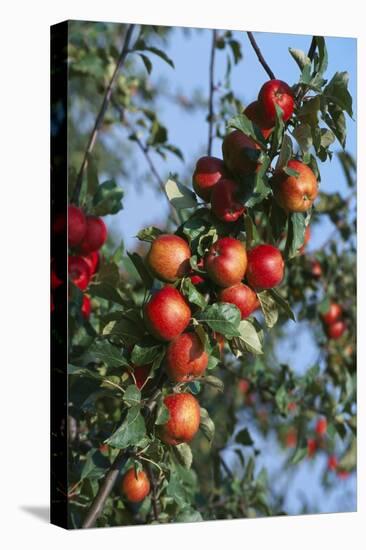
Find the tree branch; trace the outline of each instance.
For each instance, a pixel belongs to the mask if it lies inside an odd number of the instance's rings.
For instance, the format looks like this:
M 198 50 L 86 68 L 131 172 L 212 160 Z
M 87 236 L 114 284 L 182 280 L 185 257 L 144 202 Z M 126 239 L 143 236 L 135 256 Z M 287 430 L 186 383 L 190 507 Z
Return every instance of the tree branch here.
M 208 122 L 209 126 L 208 131 L 208 144 L 207 155 L 211 156 L 212 151 L 213 133 L 213 125 L 214 111 L 213 106 L 214 84 L 214 74 L 216 42 L 217 35 L 217 31 L 214 29 L 212 32 L 212 42 L 210 58 L 209 75 L 209 103 Z
M 118 477 L 120 471 L 124 466 L 129 458 L 133 455 L 133 449 L 129 447 L 126 449 L 121 449 L 107 473 L 91 506 L 82 525 L 82 528 L 92 528 L 102 512 L 106 501 L 111 492 Z M 151 413 L 156 405 L 156 399 L 160 392 L 160 388 L 157 388 L 145 404 L 146 409 Z
M 153 512 L 154 520 L 158 522 L 159 518 L 159 510 L 157 494 L 157 490 L 155 476 L 152 468 L 150 464 L 148 464 L 147 467 L 148 475 L 150 480 L 151 486 L 151 499 Z
M 118 73 L 122 66 L 129 51 L 129 46 L 133 30 L 134 30 L 135 24 L 130 24 L 127 29 L 122 49 L 114 71 L 106 90 L 101 107 L 95 121 L 93 129 L 90 135 L 84 156 L 77 178 L 72 197 L 72 202 L 78 204 L 82 185 L 83 175 L 88 163 L 88 158 L 93 149 L 101 126 L 110 101 L 112 92 Z
M 261 52 L 255 39 L 254 38 L 253 33 L 248 31 L 247 34 L 250 42 L 256 54 L 259 61 L 270 78 L 270 79 L 274 79 L 276 78 L 273 72 L 265 60 Z

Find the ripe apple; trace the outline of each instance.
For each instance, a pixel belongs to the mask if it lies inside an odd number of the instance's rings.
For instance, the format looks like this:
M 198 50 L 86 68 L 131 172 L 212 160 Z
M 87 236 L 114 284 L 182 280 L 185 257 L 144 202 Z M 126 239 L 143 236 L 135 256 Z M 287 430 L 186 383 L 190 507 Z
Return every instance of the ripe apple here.
M 86 221 L 86 232 L 79 246 L 80 251 L 85 255 L 91 252 L 98 250 L 102 247 L 105 242 L 107 238 L 107 230 L 106 226 L 104 222 L 100 217 L 92 216 L 87 216 Z
M 89 283 L 90 279 L 90 270 L 88 265 L 86 261 L 82 257 L 78 256 L 69 256 L 68 262 L 68 266 L 69 276 L 74 285 L 78 287 L 80 290 L 84 291 L 87 287 Z
M 243 204 L 236 199 L 239 189 L 239 185 L 234 180 L 226 179 L 221 179 L 215 186 L 212 192 L 211 199 L 212 210 L 218 219 L 225 222 L 236 222 L 239 218 L 246 210 Z
M 281 253 L 278 248 L 267 244 L 259 245 L 248 251 L 248 264 L 246 276 L 249 284 L 256 289 L 269 289 L 278 286 L 282 281 L 284 274 L 284 262 Z
M 330 455 L 328 458 L 327 465 L 328 469 L 332 471 L 336 469 L 338 465 L 338 461 L 336 456 L 334 455 Z
M 223 141 L 222 148 L 223 156 L 225 164 L 232 173 L 237 176 L 249 175 L 255 173 L 259 168 L 261 163 L 258 160 L 260 149 L 258 145 L 250 138 L 245 135 L 241 130 L 235 130 L 234 131 L 226 135 Z
M 75 247 L 80 244 L 86 233 L 87 225 L 86 218 L 83 211 L 79 208 L 74 205 L 69 205 L 68 210 L 68 242 L 70 247 Z
M 242 280 L 245 274 L 247 266 L 247 256 L 244 244 L 240 241 L 231 237 L 224 237 L 215 242 L 205 258 L 205 268 L 211 280 L 219 286 L 224 288 L 229 287 L 238 283 Z
M 323 322 L 327 325 L 330 325 L 334 323 L 341 318 L 343 312 L 342 308 L 339 304 L 335 303 L 331 303 L 327 312 L 323 314 L 321 314 L 321 318 Z
M 183 333 L 171 342 L 168 347 L 166 354 L 166 368 L 169 378 L 174 382 L 187 382 L 203 374 L 207 366 L 209 357 L 199 337 L 194 333 Z
M 193 187 L 197 195 L 207 202 L 210 200 L 212 190 L 220 179 L 225 176 L 226 171 L 224 161 L 218 158 L 209 156 L 204 156 L 197 161 L 194 173 L 192 179 Z
M 94 251 L 89 254 L 85 256 L 83 256 L 83 259 L 88 263 L 90 270 L 91 275 L 94 275 L 97 271 L 99 267 L 100 260 L 100 256 L 99 251 Z
M 198 431 L 200 423 L 200 407 L 197 399 L 188 393 L 182 393 L 178 394 L 172 394 L 165 397 L 164 402 L 169 412 L 169 419 L 167 423 L 160 427 L 159 432 L 159 436 L 162 441 L 171 445 L 177 445 L 181 443 L 191 441 Z
M 292 448 L 296 447 L 298 438 L 297 429 L 294 427 L 289 427 L 285 434 L 285 446 L 288 448 Z
M 88 320 L 90 316 L 91 310 L 91 299 L 88 295 L 84 294 L 83 297 L 81 308 L 81 313 L 85 320 Z
M 238 383 L 238 387 L 240 391 L 243 395 L 246 395 L 248 392 L 250 388 L 250 383 L 248 380 L 244 379 L 240 379 Z
M 275 173 L 272 179 L 272 185 L 275 198 L 280 207 L 289 212 L 305 212 L 311 207 L 318 194 L 318 183 L 315 175 L 309 166 L 297 160 L 293 159 L 288 162 L 287 166 L 299 173 L 297 176 L 290 176 L 282 169 Z
M 268 124 L 275 125 L 276 117 L 276 111 L 275 106 L 276 104 L 282 109 L 283 113 L 282 117 L 284 122 L 285 122 L 292 116 L 294 108 L 294 98 L 292 90 L 284 81 L 273 79 L 266 82 L 262 87 L 258 95 L 258 100 L 263 110 L 264 116 Z
M 310 458 L 314 456 L 317 450 L 318 446 L 317 440 L 310 438 L 307 440 L 307 453 Z
M 174 282 L 179 278 L 183 277 L 190 270 L 189 260 L 191 253 L 190 249 L 186 241 L 182 238 L 176 235 L 170 234 L 164 234 L 158 236 L 153 242 L 146 259 L 150 271 L 155 277 L 165 282 Z
M 151 370 L 151 365 L 144 365 L 138 366 L 134 365 L 133 368 L 133 373 L 136 381 L 136 385 L 138 389 L 141 389 L 144 385 L 150 374 Z
M 315 431 L 319 436 L 323 436 L 326 434 L 327 430 L 327 419 L 325 418 L 319 418 L 316 423 L 315 427 Z
M 321 264 L 316 260 L 313 260 L 311 263 L 311 275 L 316 278 L 317 278 L 321 277 L 323 273 L 322 270 Z
M 150 482 L 147 475 L 143 470 L 138 472 L 137 473 L 133 467 L 127 471 L 123 477 L 122 482 L 121 489 L 123 494 L 129 502 L 137 503 L 142 501 L 150 492 Z
M 218 297 L 220 302 L 225 302 L 230 303 L 236 305 L 239 309 L 241 313 L 241 318 L 244 319 L 250 316 L 253 311 L 257 308 L 257 295 L 251 288 L 246 285 L 242 283 L 239 283 L 230 287 L 222 289 L 219 293 Z
M 326 326 L 326 332 L 329 339 L 333 339 L 336 340 L 340 338 L 344 333 L 346 331 L 347 327 L 344 321 L 340 320 Z
M 273 124 L 266 119 L 263 109 L 261 105 L 258 101 L 253 101 L 255 102 L 250 103 L 244 111 L 244 114 L 260 129 L 263 136 L 266 141 L 271 134 L 273 130 Z
M 200 273 L 196 272 L 193 270 L 190 271 L 189 277 L 191 281 L 195 286 L 199 286 L 206 282 L 206 280 Z M 197 267 L 200 269 L 204 269 L 204 261 L 202 257 L 197 263 Z
M 349 477 L 350 473 L 350 472 L 344 469 L 338 469 L 337 472 L 337 477 L 339 477 L 341 479 L 347 479 Z
M 225 344 L 225 339 L 224 337 L 221 333 L 215 332 L 214 331 L 213 335 L 216 341 L 216 345 L 217 343 L 219 347 L 220 357 L 222 357 L 223 356 Z
M 156 338 L 163 341 L 171 341 L 184 331 L 190 322 L 191 314 L 189 306 L 183 296 L 176 288 L 169 286 L 165 286 L 153 294 L 149 301 L 144 307 L 144 316 L 145 324 L 149 332 Z

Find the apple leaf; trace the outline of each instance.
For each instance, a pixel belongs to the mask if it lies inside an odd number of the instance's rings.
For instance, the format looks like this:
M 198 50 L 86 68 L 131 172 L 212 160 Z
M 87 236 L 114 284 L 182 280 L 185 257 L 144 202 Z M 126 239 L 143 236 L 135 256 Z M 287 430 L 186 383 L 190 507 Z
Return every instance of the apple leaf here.
M 170 179 L 165 183 L 165 190 L 169 200 L 176 210 L 196 207 L 197 205 L 196 195 L 187 187 Z
M 206 409 L 201 407 L 200 410 L 200 428 L 202 432 L 210 443 L 211 443 L 214 437 L 215 431 L 215 426 Z
M 150 226 L 142 230 L 137 234 L 137 238 L 141 241 L 150 242 L 152 242 L 160 235 L 164 233 L 159 229 L 153 226 Z
M 125 420 L 117 430 L 113 433 L 111 437 L 106 440 L 106 443 L 116 448 L 123 449 L 131 445 L 136 445 L 144 438 L 146 431 L 145 422 L 140 410 L 140 406 L 132 406 L 128 411 Z
M 184 443 L 181 443 L 181 444 L 174 446 L 171 448 L 174 456 L 177 460 L 184 468 L 189 469 L 190 469 L 191 465 L 192 465 L 193 457 L 191 449 L 188 444 Z
M 210 328 L 216 332 L 218 332 L 229 339 L 235 336 L 240 336 L 240 333 L 238 329 L 241 316 L 239 309 L 235 305 L 226 303 L 217 303 L 207 307 L 204 311 L 202 311 L 196 319 L 199 322 L 206 323 Z
M 259 299 L 264 316 L 266 325 L 271 328 L 275 325 L 279 317 L 277 304 L 276 302 L 268 291 L 263 291 L 258 293 L 257 292 L 258 299 Z

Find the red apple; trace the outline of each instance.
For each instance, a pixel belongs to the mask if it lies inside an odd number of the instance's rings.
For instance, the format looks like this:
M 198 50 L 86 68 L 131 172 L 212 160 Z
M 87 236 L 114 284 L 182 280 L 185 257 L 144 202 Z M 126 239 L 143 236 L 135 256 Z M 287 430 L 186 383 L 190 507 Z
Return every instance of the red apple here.
M 188 442 L 192 440 L 198 431 L 200 423 L 200 407 L 197 399 L 188 393 L 182 393 L 169 395 L 164 399 L 164 403 L 169 412 L 169 419 L 167 423 L 160 427 L 159 431 L 159 435 L 162 441 L 171 445 L 177 445 L 184 442 Z
M 276 110 L 275 106 L 276 104 L 282 109 L 283 113 L 282 117 L 284 122 L 285 122 L 292 116 L 294 108 L 294 98 L 292 90 L 284 81 L 273 79 L 266 82 L 262 87 L 258 95 L 258 100 L 263 110 L 264 116 L 267 122 L 273 126 L 275 125 L 276 117 Z
M 86 221 L 86 232 L 79 246 L 80 251 L 85 255 L 91 252 L 98 250 L 102 247 L 105 242 L 107 238 L 107 230 L 106 226 L 104 222 L 100 217 L 92 216 L 87 216 Z
M 296 428 L 292 427 L 290 427 L 285 434 L 285 446 L 288 448 L 292 448 L 296 447 L 297 443 L 297 440 L 298 436 Z
M 74 205 L 69 205 L 68 210 L 68 242 L 70 247 L 75 247 L 80 244 L 86 233 L 87 225 L 86 218 L 82 210 Z
M 137 473 L 133 467 L 127 471 L 123 477 L 122 482 L 121 489 L 123 494 L 129 502 L 137 503 L 142 501 L 150 492 L 150 482 L 147 475 L 143 470 L 138 472 Z
M 215 186 L 212 192 L 211 199 L 212 210 L 218 219 L 225 222 L 234 222 L 238 220 L 246 210 L 243 204 L 236 198 L 239 191 L 239 185 L 234 180 L 226 179 L 221 179 Z
M 90 270 L 88 265 L 86 261 L 82 257 L 78 256 L 69 256 L 68 262 L 68 266 L 69 276 L 74 285 L 78 287 L 80 290 L 84 291 L 87 287 L 89 283 L 90 279 Z
M 248 264 L 246 276 L 249 284 L 256 289 L 269 289 L 278 286 L 282 281 L 284 274 L 284 262 L 281 253 L 278 248 L 267 244 L 263 244 L 255 247 L 248 252 Z
M 148 266 L 152 274 L 157 278 L 165 282 L 173 282 L 187 274 L 190 268 L 189 260 L 191 256 L 191 251 L 186 241 L 182 238 L 176 235 L 170 234 L 164 234 L 157 237 L 152 244 L 146 260 Z
M 87 255 L 88 256 L 83 256 L 83 259 L 88 263 L 90 270 L 91 275 L 94 275 L 97 271 L 99 267 L 100 260 L 100 256 L 99 251 L 94 251 Z
M 243 278 L 245 274 L 247 266 L 247 256 L 244 244 L 240 241 L 231 237 L 224 237 L 215 242 L 205 258 L 205 268 L 211 280 L 219 286 L 225 288 L 239 283 Z
M 222 148 L 223 156 L 225 164 L 232 173 L 237 176 L 249 175 L 254 173 L 259 169 L 260 165 L 258 158 L 258 154 L 260 150 L 259 146 L 250 138 L 245 135 L 241 130 L 235 130 L 224 137 Z
M 288 212 L 305 212 L 311 207 L 318 194 L 318 183 L 315 175 L 309 166 L 297 160 L 293 159 L 288 162 L 287 166 L 297 172 L 298 176 L 290 176 L 282 169 L 275 173 L 272 179 L 272 184 L 274 196 L 279 206 Z
M 336 303 L 331 303 L 327 312 L 320 315 L 323 322 L 327 325 L 330 325 L 334 323 L 341 318 L 343 311 L 340 305 Z
M 317 435 L 321 436 L 321 437 L 325 435 L 327 431 L 327 419 L 325 418 L 319 418 L 316 423 L 315 427 L 315 431 Z
M 81 313 L 85 320 L 88 320 L 90 316 L 91 310 L 91 300 L 89 296 L 85 294 L 84 293 L 81 308 Z
M 225 176 L 226 171 L 224 161 L 218 158 L 209 156 L 204 156 L 197 161 L 192 180 L 194 189 L 197 195 L 207 202 L 210 200 L 212 190 L 220 179 Z
M 260 129 L 263 136 L 266 141 L 271 134 L 273 130 L 273 124 L 265 118 L 265 114 L 261 105 L 258 101 L 255 101 L 250 104 L 247 107 L 244 111 L 244 114 Z
M 242 283 L 237 284 L 232 286 L 224 289 L 220 291 L 218 297 L 220 302 L 225 302 L 233 304 L 237 306 L 241 313 L 241 318 L 244 319 L 250 316 L 257 307 L 257 295 L 251 288 L 246 285 Z
M 340 338 L 344 333 L 346 331 L 347 327 L 344 321 L 340 320 L 326 326 L 326 332 L 329 339 L 333 339 L 336 340 Z
M 163 341 L 171 341 L 184 331 L 190 322 L 191 314 L 189 306 L 183 296 L 176 288 L 170 286 L 166 286 L 155 292 L 152 296 L 149 301 L 144 307 L 144 317 L 146 326 L 150 333 L 156 338 Z
M 171 342 L 168 347 L 166 354 L 166 368 L 169 378 L 174 382 L 187 382 L 202 375 L 206 369 L 209 357 L 199 337 L 194 333 L 183 333 Z
M 335 471 L 338 465 L 338 461 L 336 456 L 334 455 L 330 455 L 328 458 L 327 466 L 329 470 L 333 471 L 334 469 Z
M 311 263 L 311 274 L 314 278 L 318 278 L 322 276 L 322 274 L 323 274 L 321 265 L 317 260 L 313 260 Z
M 309 458 L 313 457 L 317 451 L 318 445 L 317 441 L 315 439 L 309 438 L 307 442 L 307 453 Z
M 245 395 L 247 394 L 250 388 L 250 383 L 248 380 L 244 379 L 240 379 L 238 383 L 238 387 L 241 393 Z

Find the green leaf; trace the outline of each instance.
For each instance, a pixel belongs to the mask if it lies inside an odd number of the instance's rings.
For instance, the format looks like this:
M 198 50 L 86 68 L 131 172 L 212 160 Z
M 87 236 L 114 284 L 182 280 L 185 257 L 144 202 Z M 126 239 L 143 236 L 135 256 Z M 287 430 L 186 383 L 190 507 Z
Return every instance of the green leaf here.
M 84 356 L 84 358 L 87 363 L 91 362 L 95 362 L 99 361 L 105 363 L 108 367 L 113 368 L 129 366 L 128 362 L 122 354 L 122 350 L 106 341 L 95 341 L 89 348 Z
M 262 343 L 259 335 L 254 325 L 248 320 L 242 320 L 239 325 L 240 341 L 242 343 L 242 347 L 243 351 L 247 351 L 254 354 L 263 354 Z
M 308 124 L 301 124 L 295 128 L 293 132 L 293 135 L 298 143 L 300 147 L 303 154 L 307 153 L 310 149 L 312 147 L 313 143 L 311 128 Z
M 93 214 L 97 216 L 104 216 L 110 214 L 116 214 L 123 208 L 122 203 L 122 199 L 124 194 L 123 191 L 114 180 L 109 180 L 100 184 L 94 196 L 93 201 Z
M 254 442 L 253 441 L 247 428 L 244 428 L 237 433 L 235 437 L 235 442 L 242 445 L 247 446 L 252 446 Z
M 145 55 L 141 53 L 139 54 L 143 62 L 148 73 L 149 74 L 151 74 L 152 68 L 152 63 L 150 59 Z
M 307 447 L 301 448 L 301 447 L 297 449 L 293 455 L 290 460 L 290 463 L 294 465 L 297 464 L 303 460 L 307 455 Z
M 349 78 L 348 72 L 336 72 L 332 78 L 323 91 L 323 96 L 329 101 L 333 103 L 342 109 L 342 110 L 347 112 L 350 117 L 354 116 L 353 115 L 352 106 L 352 98 L 348 90 L 348 86 Z
M 101 381 L 104 378 L 98 373 L 99 372 L 93 371 L 87 368 L 79 367 L 69 363 L 68 366 L 68 375 L 72 375 L 84 377 L 99 380 Z
M 286 243 L 285 248 L 285 255 L 290 259 L 298 255 L 300 249 L 304 242 L 306 226 L 306 221 L 307 217 L 305 213 L 295 212 L 289 214 L 288 219 L 288 230 Z
M 186 297 L 190 303 L 197 305 L 200 309 L 204 309 L 207 305 L 205 297 L 198 291 L 189 278 L 185 278 L 182 283 L 181 289 L 183 293 Z
M 242 59 L 241 45 L 238 41 L 234 40 L 229 40 L 228 43 L 232 51 L 235 65 L 236 64 Z
M 257 143 L 264 149 L 266 150 L 267 144 L 260 129 L 243 113 L 235 116 L 229 120 L 227 124 L 228 128 L 233 128 L 241 131 L 247 136 L 253 139 Z
M 111 284 L 106 282 L 104 283 L 100 283 L 96 282 L 91 284 L 88 289 L 88 293 L 92 296 L 102 298 L 106 300 L 111 301 L 124 306 L 125 304 L 125 300 L 118 288 Z
M 126 418 L 119 428 L 115 431 L 111 437 L 106 440 L 106 443 L 116 448 L 123 449 L 129 446 L 136 445 L 143 439 L 146 433 L 146 429 L 144 419 L 141 414 L 139 406 L 133 406 L 128 410 Z
M 295 322 L 296 322 L 295 314 L 293 312 L 290 307 L 288 303 L 279 293 L 276 289 L 271 289 L 267 292 L 269 292 L 271 296 L 277 304 L 287 316 L 287 317 Z
M 283 167 L 287 165 L 288 161 L 292 158 L 293 154 L 292 140 L 291 139 L 286 133 L 283 137 L 281 148 L 278 160 L 276 165 L 275 170 L 278 170 Z
M 223 392 L 224 390 L 224 384 L 220 378 L 210 375 L 208 375 L 204 377 L 203 382 L 203 383 L 207 384 L 211 386 L 220 392 Z
M 196 317 L 197 321 L 206 323 L 211 329 L 223 335 L 229 339 L 235 336 L 241 336 L 238 330 L 241 317 L 239 309 L 234 305 L 226 303 L 217 303 L 209 306 Z
M 127 387 L 125 392 L 123 396 L 123 401 L 130 407 L 136 406 L 140 404 L 141 400 L 141 393 L 140 391 L 135 384 L 132 384 Z
M 322 117 L 325 122 L 335 135 L 340 144 L 344 149 L 346 142 L 346 121 L 345 116 L 341 108 L 335 105 L 328 105 L 328 112 L 323 113 Z
M 86 479 L 97 480 L 101 478 L 105 475 L 106 471 L 110 466 L 110 462 L 100 451 L 95 449 L 91 449 L 86 455 L 86 460 L 82 468 L 80 476 L 80 481 Z
M 189 469 L 191 468 L 193 457 L 191 449 L 189 445 L 185 443 L 181 443 L 181 444 L 174 446 L 172 446 L 172 452 L 179 464 L 181 464 L 184 468 Z
M 160 395 L 160 396 L 157 403 L 156 414 L 155 424 L 158 425 L 163 425 L 167 423 L 170 417 L 168 409 L 164 403 L 164 399 L 163 395 Z
M 317 35 L 316 40 L 317 46 L 319 54 L 318 60 L 315 67 L 315 70 L 318 75 L 321 76 L 324 74 L 327 69 L 328 65 L 328 55 L 325 41 L 324 37 L 318 36 Z
M 150 274 L 145 265 L 144 260 L 140 257 L 138 253 L 135 252 L 131 253 L 127 252 L 127 256 L 129 257 L 137 271 L 144 285 L 148 289 L 153 286 L 153 278 Z
M 275 400 L 278 408 L 282 414 L 283 414 L 287 413 L 288 399 L 288 393 L 284 385 L 281 385 L 276 392 L 275 396 Z
M 192 508 L 187 507 L 180 511 L 176 517 L 175 516 L 175 521 L 178 522 L 188 523 L 197 522 L 203 521 L 202 515 L 199 511 L 191 509 Z
M 150 226 L 142 230 L 137 234 L 137 238 L 141 241 L 149 242 L 153 242 L 157 237 L 163 234 L 164 233 L 160 229 L 153 226 Z
M 141 342 L 135 345 L 132 351 L 131 356 L 131 361 L 134 365 L 138 365 L 138 366 L 151 364 L 162 352 L 163 346 L 159 345 L 152 345 L 150 341 L 145 343 Z
M 195 194 L 189 189 L 185 186 L 170 179 L 165 183 L 165 190 L 169 200 L 174 207 L 174 208 L 178 210 L 188 208 L 192 208 L 197 206 L 197 202 Z
M 264 315 L 266 325 L 271 328 L 276 324 L 279 315 L 278 310 L 277 304 L 271 295 L 268 291 L 263 291 L 256 294 L 260 302 L 261 307 Z
M 306 65 L 310 65 L 312 63 L 311 62 L 309 58 L 302 50 L 296 49 L 289 47 L 289 52 L 301 70 L 303 70 Z
M 103 328 L 102 333 L 103 336 L 109 336 L 121 339 L 122 340 L 130 345 L 140 341 L 143 337 L 144 331 L 143 327 L 129 319 L 121 318 L 123 319 L 113 320 L 109 321 Z
M 214 437 L 215 431 L 215 426 L 206 409 L 201 407 L 200 410 L 201 415 L 200 420 L 200 428 L 203 433 L 209 442 L 211 443 Z

